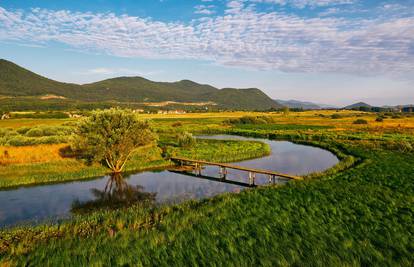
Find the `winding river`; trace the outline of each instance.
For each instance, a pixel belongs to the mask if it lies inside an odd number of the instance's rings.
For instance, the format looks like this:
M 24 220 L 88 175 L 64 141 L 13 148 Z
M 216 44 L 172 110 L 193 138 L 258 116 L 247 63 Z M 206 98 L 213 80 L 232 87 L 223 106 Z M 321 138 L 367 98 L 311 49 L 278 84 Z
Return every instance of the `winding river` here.
M 121 194 L 120 198 L 130 198 L 132 202 L 150 198 L 156 203 L 178 203 L 185 200 L 207 198 L 225 192 L 238 192 L 245 187 L 216 180 L 190 176 L 171 172 L 167 170 L 153 172 L 143 172 L 126 176 L 115 182 L 113 177 L 105 176 L 90 180 L 79 181 L 64 183 L 32 186 L 0 191 L 0 227 L 4 227 L 28 223 L 33 224 L 47 220 L 53 220 L 70 217 L 74 208 L 80 207 L 84 204 L 98 203 L 100 199 L 105 199 L 105 194 L 110 190 L 113 200 L 116 194 Z M 301 145 L 285 141 L 274 141 L 263 139 L 224 135 L 216 135 L 212 136 L 202 136 L 198 138 L 245 140 L 263 141 L 271 146 L 271 155 L 260 158 L 233 163 L 237 165 L 259 169 L 271 170 L 289 174 L 302 175 L 325 170 L 338 163 L 337 157 L 330 152 L 316 147 Z M 247 173 L 230 169 L 226 179 L 241 182 L 247 182 Z M 203 176 L 218 177 L 218 168 L 210 166 L 203 170 Z M 268 179 L 263 175 L 257 175 L 256 184 L 263 184 L 268 183 Z M 277 183 L 284 183 L 287 181 L 280 178 Z

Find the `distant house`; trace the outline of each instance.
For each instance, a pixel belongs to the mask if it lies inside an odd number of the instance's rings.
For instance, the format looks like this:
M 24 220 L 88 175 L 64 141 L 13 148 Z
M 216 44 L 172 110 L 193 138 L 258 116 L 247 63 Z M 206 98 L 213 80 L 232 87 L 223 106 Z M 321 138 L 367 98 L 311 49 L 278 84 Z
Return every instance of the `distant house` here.
M 68 114 L 70 118 L 79 118 L 83 117 L 83 116 L 79 114 L 74 114 L 70 113 Z
M 158 110 L 158 112 L 156 113 L 161 114 L 186 114 L 186 111 L 182 110 Z
M 401 111 L 406 113 L 410 113 L 414 112 L 414 107 L 412 106 L 408 107 L 403 107 L 401 110 Z
M 132 111 L 134 112 L 132 113 L 144 113 L 144 109 L 136 109 Z
M 187 112 L 183 110 L 174 110 L 169 112 L 172 112 L 168 114 L 184 114 Z
M 8 112 L 5 113 L 1 116 L 1 120 L 10 119 L 11 118 L 11 114 Z

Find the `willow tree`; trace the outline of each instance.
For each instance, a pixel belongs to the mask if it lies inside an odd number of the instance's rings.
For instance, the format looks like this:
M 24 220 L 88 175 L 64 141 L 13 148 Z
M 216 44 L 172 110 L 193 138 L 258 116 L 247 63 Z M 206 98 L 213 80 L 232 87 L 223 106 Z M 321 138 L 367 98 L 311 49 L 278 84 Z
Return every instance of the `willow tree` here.
M 138 119 L 136 115 L 131 110 L 113 109 L 115 108 L 101 111 L 95 111 L 88 117 L 79 122 L 76 128 L 72 142 L 72 148 L 91 161 L 97 161 L 102 162 L 108 166 L 113 172 L 118 173 L 122 171 L 131 155 L 138 147 L 148 145 L 156 140 L 156 135 L 151 129 L 148 121 Z

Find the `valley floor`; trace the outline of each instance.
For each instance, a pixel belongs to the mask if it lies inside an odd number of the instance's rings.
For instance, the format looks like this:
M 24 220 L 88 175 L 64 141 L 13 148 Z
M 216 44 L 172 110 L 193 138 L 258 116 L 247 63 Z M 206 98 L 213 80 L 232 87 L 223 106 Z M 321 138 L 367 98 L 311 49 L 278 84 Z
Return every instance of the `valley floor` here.
M 200 201 L 189 201 L 179 205 L 147 208 L 144 204 L 120 210 L 99 212 L 80 216 L 59 225 L 49 225 L 5 230 L 0 233 L 0 261 L 7 265 L 97 265 L 180 266 L 188 265 L 273 266 L 307 265 L 311 266 L 412 266 L 414 259 L 414 171 L 413 133 L 414 118 L 410 117 L 391 119 L 383 124 L 376 123 L 371 114 L 342 114 L 342 118 L 333 120 L 330 113 L 319 112 L 326 117 L 305 112 L 286 116 L 275 114 L 275 122 L 262 125 L 228 125 L 222 123 L 226 118 L 208 117 L 203 120 L 186 117 L 153 119 L 159 133 L 168 133 L 172 128 L 171 124 L 180 119 L 182 130 L 235 134 L 308 143 L 330 149 L 341 157 L 341 163 L 324 173 L 312 175 L 303 181 L 291 182 L 284 186 L 269 186 L 246 190 L 237 194 L 226 194 Z M 368 125 L 352 125 L 355 118 L 366 118 Z

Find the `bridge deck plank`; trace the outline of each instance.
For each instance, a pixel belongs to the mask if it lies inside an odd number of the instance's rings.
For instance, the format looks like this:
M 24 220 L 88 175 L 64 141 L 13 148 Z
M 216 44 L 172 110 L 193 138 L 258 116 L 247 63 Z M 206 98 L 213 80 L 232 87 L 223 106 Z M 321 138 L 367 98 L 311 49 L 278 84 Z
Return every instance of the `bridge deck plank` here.
M 280 173 L 273 171 L 250 168 L 224 163 L 208 162 L 210 161 L 198 160 L 191 159 L 176 157 L 172 157 L 171 160 L 191 163 L 195 163 L 205 165 L 217 166 L 227 168 L 245 171 L 255 173 L 269 175 L 281 177 L 291 179 L 297 180 L 301 180 L 303 178 L 302 177 L 286 174 Z

